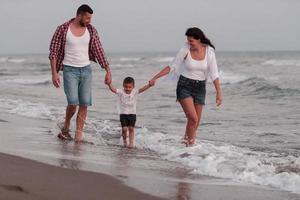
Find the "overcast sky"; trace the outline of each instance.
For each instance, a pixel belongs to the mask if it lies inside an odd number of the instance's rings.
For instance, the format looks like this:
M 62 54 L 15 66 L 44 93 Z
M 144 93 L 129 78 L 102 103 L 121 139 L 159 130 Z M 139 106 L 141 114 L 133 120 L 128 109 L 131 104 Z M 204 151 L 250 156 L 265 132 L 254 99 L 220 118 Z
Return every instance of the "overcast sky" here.
M 49 42 L 56 27 L 74 16 L 78 7 L 83 3 L 87 3 L 93 8 L 94 12 L 92 23 L 99 31 L 106 52 L 117 52 L 168 51 L 177 51 L 185 40 L 184 32 L 190 26 L 199 26 L 213 42 L 218 50 L 225 51 L 246 50 L 300 50 L 300 0 L 188 0 L 184 1 L 176 0 L 102 0 L 85 1 L 77 0 L 0 0 L 0 23 L 1 27 L 0 36 L 0 54 L 31 53 L 48 53 Z

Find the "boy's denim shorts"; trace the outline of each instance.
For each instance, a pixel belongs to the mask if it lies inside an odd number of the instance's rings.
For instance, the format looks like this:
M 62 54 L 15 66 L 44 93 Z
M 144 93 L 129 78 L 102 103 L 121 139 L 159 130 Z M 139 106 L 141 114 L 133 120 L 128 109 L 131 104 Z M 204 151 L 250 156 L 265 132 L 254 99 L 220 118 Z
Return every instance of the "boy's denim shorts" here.
M 205 105 L 206 87 L 206 80 L 202 81 L 190 79 L 180 75 L 177 85 L 176 93 L 177 99 L 177 101 L 179 101 L 186 98 L 191 97 L 193 98 L 194 104 L 198 104 Z
M 65 92 L 67 99 L 68 105 L 92 106 L 92 90 L 91 86 L 92 80 L 92 72 L 91 67 L 90 65 L 83 67 L 74 67 L 66 65 L 63 66 L 63 70 L 64 92 Z

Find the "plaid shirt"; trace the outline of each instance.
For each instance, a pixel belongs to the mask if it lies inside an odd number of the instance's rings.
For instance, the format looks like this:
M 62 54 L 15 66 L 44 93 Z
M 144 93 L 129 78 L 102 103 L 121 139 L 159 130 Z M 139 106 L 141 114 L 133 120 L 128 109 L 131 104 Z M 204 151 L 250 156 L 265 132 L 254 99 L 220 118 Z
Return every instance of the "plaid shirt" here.
M 65 52 L 66 37 L 69 26 L 73 19 L 71 19 L 71 20 L 57 27 L 57 28 L 52 38 L 49 50 L 50 50 L 49 59 L 51 60 L 55 58 L 57 59 L 57 64 L 56 68 L 57 72 L 58 72 L 63 69 L 63 65 L 62 63 L 64 58 Z M 105 68 L 109 66 L 109 64 L 106 58 L 105 53 L 102 47 L 99 36 L 96 29 L 92 25 L 88 24 L 87 28 L 90 34 L 89 51 L 89 59 L 100 64 L 102 68 Z

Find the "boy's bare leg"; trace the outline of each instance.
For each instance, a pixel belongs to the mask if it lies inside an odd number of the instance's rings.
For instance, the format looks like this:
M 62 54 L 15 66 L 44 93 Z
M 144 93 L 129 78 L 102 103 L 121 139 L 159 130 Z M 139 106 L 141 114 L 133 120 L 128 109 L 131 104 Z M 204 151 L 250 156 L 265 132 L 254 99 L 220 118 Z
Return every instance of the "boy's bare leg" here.
M 79 106 L 79 110 L 77 115 L 76 124 L 76 129 L 75 138 L 76 142 L 80 142 L 82 139 L 83 133 L 83 129 L 87 114 L 87 106 Z
M 124 147 L 127 147 L 127 137 L 128 127 L 122 127 L 122 135 Z
M 129 146 L 127 147 L 132 148 L 134 147 L 134 127 L 129 127 Z

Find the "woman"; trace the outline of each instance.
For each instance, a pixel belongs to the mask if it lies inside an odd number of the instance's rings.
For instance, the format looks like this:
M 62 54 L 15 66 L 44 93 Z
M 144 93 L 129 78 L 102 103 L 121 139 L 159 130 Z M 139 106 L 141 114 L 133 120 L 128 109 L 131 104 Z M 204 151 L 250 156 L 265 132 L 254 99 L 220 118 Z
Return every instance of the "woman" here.
M 161 77 L 173 72 L 179 76 L 176 92 L 177 98 L 186 115 L 187 121 L 186 129 L 184 138 L 184 142 L 187 146 L 191 146 L 195 143 L 196 131 L 199 125 L 204 104 L 205 106 L 206 81 L 209 75 L 213 82 L 216 90 L 216 102 L 217 106 L 220 106 L 222 102 L 222 98 L 217 64 L 214 50 L 215 48 L 210 41 L 200 29 L 196 27 L 192 27 L 186 31 L 187 41 L 186 45 L 179 51 L 172 63 L 161 71 L 150 80 L 150 84 L 154 85 L 156 80 Z

